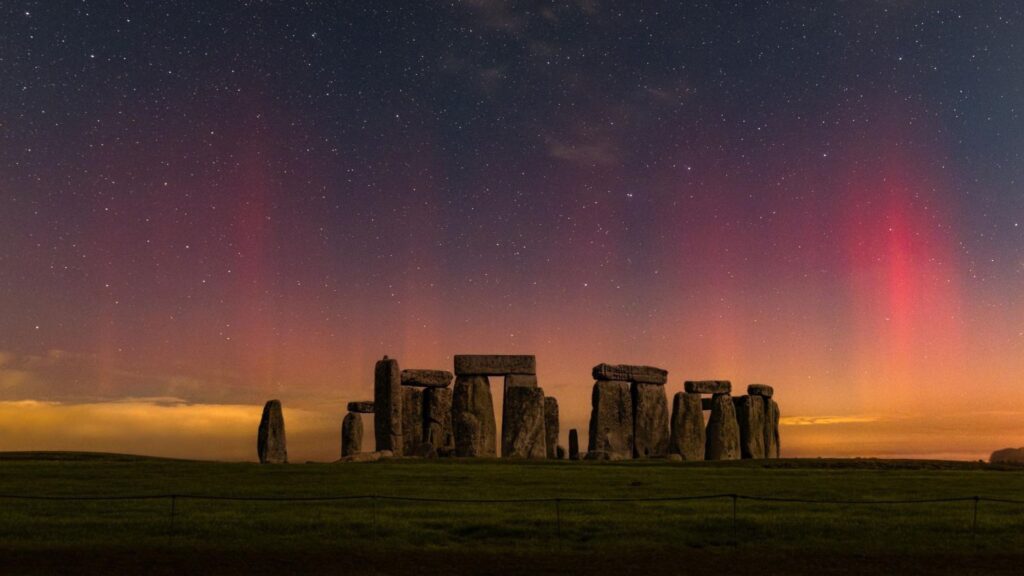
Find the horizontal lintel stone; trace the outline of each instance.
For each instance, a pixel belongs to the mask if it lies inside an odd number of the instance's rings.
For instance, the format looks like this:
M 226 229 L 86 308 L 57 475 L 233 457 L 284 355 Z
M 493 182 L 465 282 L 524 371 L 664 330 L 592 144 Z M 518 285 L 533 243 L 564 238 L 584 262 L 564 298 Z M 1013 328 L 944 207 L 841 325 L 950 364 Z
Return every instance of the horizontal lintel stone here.
M 625 381 L 655 384 L 666 384 L 668 372 L 663 369 L 649 366 L 635 365 L 611 365 L 602 363 L 592 368 L 592 375 L 595 380 L 608 381 Z
M 493 376 L 509 374 L 536 374 L 536 359 L 534 355 L 458 355 L 454 356 L 455 375 L 482 375 Z
M 401 384 L 404 386 L 414 386 L 440 388 L 448 387 L 452 383 L 453 375 L 451 372 L 439 370 L 411 369 L 405 369 L 401 371 Z
M 714 394 L 731 394 L 731 382 L 723 380 L 707 380 L 705 381 L 686 381 L 684 384 L 684 390 L 689 393 Z
M 348 411 L 354 413 L 365 413 L 370 414 L 374 413 L 374 401 L 356 401 L 354 402 L 349 402 L 347 406 Z
M 765 384 L 750 384 L 747 389 L 749 395 L 756 396 L 761 396 L 767 398 L 771 398 L 774 393 L 773 387 Z

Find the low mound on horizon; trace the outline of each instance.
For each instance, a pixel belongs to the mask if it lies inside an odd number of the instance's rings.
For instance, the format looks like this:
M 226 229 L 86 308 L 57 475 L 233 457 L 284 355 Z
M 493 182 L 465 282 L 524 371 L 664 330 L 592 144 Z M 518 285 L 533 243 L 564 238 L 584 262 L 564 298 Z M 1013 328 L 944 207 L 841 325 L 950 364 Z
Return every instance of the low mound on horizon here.
M 993 464 L 1019 464 L 1024 465 L 1024 447 L 1019 448 L 1006 448 L 993 452 L 990 458 L 990 462 Z

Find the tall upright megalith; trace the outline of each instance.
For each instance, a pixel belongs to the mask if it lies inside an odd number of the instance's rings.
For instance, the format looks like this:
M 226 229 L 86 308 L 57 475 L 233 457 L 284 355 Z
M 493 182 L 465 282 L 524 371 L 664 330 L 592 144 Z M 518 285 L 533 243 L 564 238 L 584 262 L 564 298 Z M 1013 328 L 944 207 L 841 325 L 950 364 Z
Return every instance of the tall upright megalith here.
M 424 441 L 431 443 L 439 456 L 452 456 L 455 451 L 455 442 L 452 421 L 452 390 L 448 388 L 427 388 L 424 392 L 423 402 L 424 406 Z
M 765 421 L 764 398 L 757 395 L 745 395 L 734 398 L 740 438 L 740 450 L 742 459 L 761 459 L 765 457 Z
M 502 458 L 546 459 L 545 410 L 544 394 L 542 388 L 525 386 L 512 386 L 505 392 L 505 405 L 507 409 L 502 424 Z
M 402 391 L 402 421 L 403 455 L 412 455 L 424 441 L 424 405 L 423 401 L 424 393 L 422 388 L 405 386 Z
M 706 460 L 735 460 L 740 459 L 740 440 L 735 408 L 731 396 L 724 393 L 718 393 L 713 396 L 710 416 L 707 427 L 705 456 Z
M 375 364 L 374 395 L 374 427 L 376 450 L 381 451 L 388 450 L 397 456 L 402 454 L 403 443 L 402 422 L 403 417 L 402 408 L 402 392 L 400 371 L 397 360 L 390 359 L 386 356 Z
M 569 459 L 575 461 L 580 460 L 580 456 L 578 432 L 576 429 L 570 429 L 569 434 Z
M 670 435 L 669 416 L 665 387 L 661 384 L 638 382 L 632 382 L 631 389 L 634 415 L 633 456 L 637 458 L 659 458 L 668 456 Z
M 765 400 L 770 406 L 770 410 L 766 420 L 766 430 L 770 430 L 770 438 L 768 446 L 766 448 L 766 458 L 780 458 L 781 447 L 780 432 L 779 426 L 780 422 L 780 411 L 778 403 L 771 397 Z M 767 451 L 770 450 L 770 455 Z
M 588 459 L 602 459 L 619 460 L 633 458 L 633 406 L 629 381 L 599 380 L 594 385 L 592 395 L 592 410 L 589 426 Z
M 557 458 L 557 449 L 560 430 L 559 415 L 559 409 L 557 399 L 553 397 L 544 397 L 544 410 L 546 445 L 547 458 L 552 459 Z
M 452 403 L 452 422 L 455 439 L 455 455 L 463 457 L 495 457 L 497 453 L 496 423 L 494 413 L 493 401 L 487 376 L 481 375 L 457 375 L 454 385 Z
M 705 448 L 705 424 L 703 415 L 701 394 L 697 393 L 677 392 L 674 397 L 671 421 L 671 428 L 669 452 L 681 456 L 684 461 L 695 461 L 704 460 Z
M 263 464 L 282 464 L 287 463 L 287 456 L 285 427 L 281 402 L 275 399 L 267 402 L 264 407 L 258 430 L 257 446 L 259 462 Z
M 361 414 L 354 412 L 350 412 L 344 418 L 342 423 L 341 438 L 341 458 L 351 456 L 362 452 L 363 429 L 363 424 Z

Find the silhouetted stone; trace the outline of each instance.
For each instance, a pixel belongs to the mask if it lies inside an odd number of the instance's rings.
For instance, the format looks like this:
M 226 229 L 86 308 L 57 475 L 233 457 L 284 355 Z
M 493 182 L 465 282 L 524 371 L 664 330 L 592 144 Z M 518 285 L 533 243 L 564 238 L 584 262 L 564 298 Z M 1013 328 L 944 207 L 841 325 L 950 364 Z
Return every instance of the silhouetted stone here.
M 397 361 L 386 356 L 382 360 L 377 362 L 375 366 L 374 397 L 374 426 L 376 446 L 377 451 L 389 450 L 396 454 L 401 456 L 403 439 L 402 430 L 402 391 L 399 367 Z
M 556 459 L 561 460 L 566 459 L 566 450 L 564 446 L 558 445 L 556 447 L 555 455 Z
M 772 429 L 774 444 L 774 450 L 775 458 L 780 458 L 781 447 L 780 430 L 779 426 L 780 422 L 780 411 L 778 403 L 773 400 L 769 400 L 772 406 Z
M 439 370 L 409 369 L 401 370 L 401 384 L 405 386 L 413 386 L 433 388 L 446 388 L 452 383 L 453 375 L 451 372 Z
M 457 456 L 468 457 L 482 456 L 487 457 L 496 457 L 496 428 L 493 404 L 489 382 L 486 376 L 478 375 L 462 375 L 456 377 L 453 393 L 452 406 L 452 415 Z
M 423 402 L 424 406 L 424 440 L 432 444 L 439 456 L 451 456 L 455 450 L 455 442 L 452 424 L 452 390 L 445 388 L 427 388 L 424 392 Z
M 707 380 L 709 381 L 686 381 L 684 384 L 684 390 L 688 393 L 713 394 L 731 394 L 731 382 L 725 381 Z
M 764 384 L 750 384 L 747 388 L 748 395 L 755 396 L 761 396 L 766 398 L 770 398 L 774 395 L 774 390 L 772 386 Z
M 679 392 L 674 395 L 671 422 L 671 429 L 669 450 L 670 454 L 679 455 L 682 460 L 691 461 L 704 460 L 706 438 L 701 395 L 696 393 Z
M 362 419 L 359 413 L 350 412 L 343 419 L 341 434 L 341 458 L 362 452 L 363 428 L 363 424 Z
M 765 398 L 764 400 L 765 414 L 763 435 L 764 433 L 765 458 L 769 458 L 773 459 L 779 457 L 778 426 L 779 418 L 778 405 L 773 399 Z
M 545 406 L 543 390 L 537 387 L 515 386 L 508 389 L 505 396 L 505 403 L 507 410 L 503 418 L 502 433 L 502 458 L 546 459 L 545 436 Z
M 993 452 L 990 457 L 990 463 L 995 464 L 1024 464 L 1024 448 L 1007 448 L 999 450 Z
M 668 371 L 656 367 L 637 365 L 611 365 L 603 363 L 593 367 L 592 371 L 592 375 L 595 380 L 614 381 L 626 381 L 655 384 L 665 384 L 667 380 Z
M 575 461 L 580 459 L 578 432 L 576 429 L 570 429 L 569 434 L 569 459 Z
M 373 414 L 375 410 L 373 401 L 357 401 L 355 402 L 349 402 L 347 406 L 348 411 L 353 413 L 368 414 Z
M 701 407 L 702 411 L 710 411 L 712 407 L 712 398 L 708 397 L 701 397 Z
M 666 393 L 663 385 L 650 383 L 634 382 L 632 386 L 632 394 L 634 414 L 634 446 L 633 455 L 637 458 L 661 458 L 668 455 L 670 433 L 669 424 L 669 416 Z
M 633 457 L 633 405 L 629 382 L 621 381 L 596 381 L 592 394 L 592 410 L 589 429 L 588 459 L 628 459 Z
M 515 386 L 521 386 L 536 387 L 538 384 L 536 375 L 524 374 L 507 374 L 504 378 L 504 390 L 506 390 L 510 387 Z
M 454 362 L 456 375 L 491 375 L 520 374 L 536 374 L 536 360 L 534 355 L 455 355 Z
M 559 409 L 557 399 L 553 397 L 544 397 L 544 410 L 546 446 L 546 451 L 547 457 L 552 459 L 557 458 L 558 439 L 560 430 L 559 413 Z
M 257 449 L 259 461 L 264 464 L 280 464 L 287 463 L 286 436 L 281 402 L 277 399 L 266 402 L 258 429 Z
M 711 413 L 706 432 L 706 438 L 705 459 L 710 460 L 735 460 L 740 459 L 739 432 L 735 409 L 731 397 L 727 394 L 716 394 L 713 398 L 713 403 Z
M 424 417 L 423 388 L 404 387 L 403 391 L 402 404 L 402 455 L 410 455 L 424 440 Z
M 740 447 L 741 457 L 745 459 L 761 459 L 765 457 L 764 433 L 765 427 L 765 421 L 764 398 L 760 396 L 745 395 L 733 398 L 740 435 Z

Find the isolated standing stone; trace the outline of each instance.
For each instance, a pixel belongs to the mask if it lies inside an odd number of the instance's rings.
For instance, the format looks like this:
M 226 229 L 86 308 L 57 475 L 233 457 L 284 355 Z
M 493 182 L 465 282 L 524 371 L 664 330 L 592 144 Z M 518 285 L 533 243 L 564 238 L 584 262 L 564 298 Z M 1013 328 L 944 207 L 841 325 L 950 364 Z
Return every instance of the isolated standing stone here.
M 669 416 L 665 387 L 659 384 L 635 382 L 632 385 L 632 394 L 634 413 L 634 458 L 662 458 L 668 455 L 669 441 L 670 437 Z
M 402 455 L 402 391 L 399 366 L 396 360 L 385 358 L 375 364 L 374 400 L 374 427 L 376 446 L 377 451 L 389 450 L 398 455 Z
M 630 459 L 633 455 L 633 405 L 629 381 L 596 381 L 592 393 L 592 410 L 589 428 L 588 457 L 604 459 Z
M 764 439 L 765 421 L 764 398 L 760 396 L 745 395 L 733 398 L 734 402 L 740 435 L 740 450 L 742 459 L 761 459 L 765 457 L 765 446 Z
M 464 375 L 456 377 L 453 393 L 452 406 L 452 415 L 455 438 L 456 455 L 466 457 L 479 456 L 492 457 L 496 456 L 496 427 L 492 397 L 488 377 L 481 375 Z
M 727 394 L 715 394 L 713 398 L 711 413 L 706 432 L 706 440 L 705 459 L 710 460 L 735 460 L 740 459 L 739 432 L 735 409 L 731 397 Z
M 695 461 L 704 460 L 705 448 L 705 424 L 703 414 L 701 395 L 696 393 L 679 392 L 674 395 L 671 422 L 671 430 L 669 450 L 670 454 L 679 455 L 684 461 Z
M 543 389 L 535 387 L 516 386 L 508 389 L 505 396 L 506 412 L 503 419 L 502 432 L 502 458 L 512 458 L 542 459 L 547 458 L 545 430 L 545 405 Z
M 546 443 L 546 450 L 547 458 L 551 459 L 558 458 L 557 453 L 559 433 L 559 409 L 557 399 L 553 397 L 544 397 L 544 419 Z
M 359 413 L 350 412 L 344 417 L 341 432 L 341 458 L 360 453 L 362 451 L 363 429 L 363 424 L 362 419 Z
M 257 449 L 260 463 L 267 464 L 282 464 L 287 463 L 286 436 L 281 402 L 277 399 L 266 402 L 258 429 Z
M 455 372 L 456 376 L 463 375 L 491 375 L 498 376 L 508 374 L 536 374 L 536 358 L 532 355 L 455 355 L 454 360 Z
M 569 460 L 580 460 L 578 432 L 576 429 L 570 429 L 569 434 Z
M 779 457 L 778 427 L 779 416 L 778 409 L 778 405 L 773 399 L 765 397 L 764 402 L 765 412 L 763 433 L 764 437 L 765 458 L 770 458 L 774 459 Z
M 713 394 L 731 394 L 731 381 L 725 381 L 709 380 L 707 381 L 686 381 L 684 384 L 684 391 L 690 393 Z
M 643 383 L 662 384 L 666 384 L 668 372 L 663 369 L 649 366 L 635 365 L 611 365 L 603 363 L 593 367 L 592 371 L 592 375 L 595 380 L 622 381 L 627 381 Z
M 374 405 L 373 401 L 357 401 L 355 402 L 349 402 L 347 406 L 348 411 L 354 413 L 363 413 L 374 414 Z
M 455 449 L 455 442 L 452 424 L 452 390 L 445 388 L 427 388 L 424 392 L 423 400 L 424 406 L 424 441 L 432 444 L 439 456 L 449 456 L 453 454 Z
M 401 371 L 401 385 L 408 386 L 446 388 L 451 384 L 453 376 L 451 372 L 439 370 L 407 369 Z
M 412 455 L 423 442 L 424 420 L 423 389 L 404 386 L 402 397 L 402 455 Z

